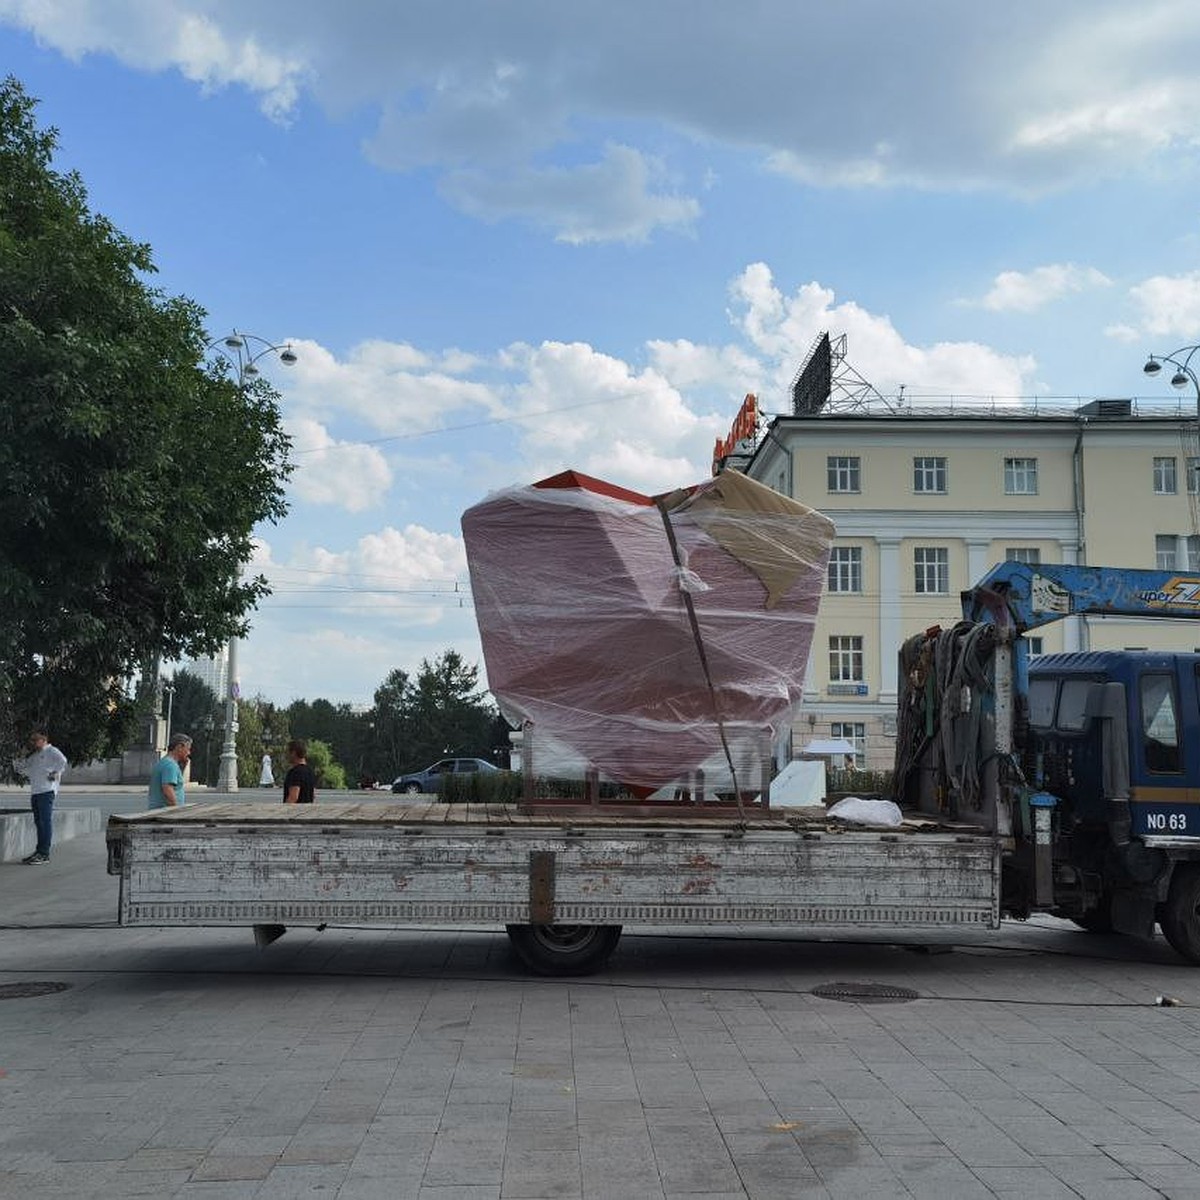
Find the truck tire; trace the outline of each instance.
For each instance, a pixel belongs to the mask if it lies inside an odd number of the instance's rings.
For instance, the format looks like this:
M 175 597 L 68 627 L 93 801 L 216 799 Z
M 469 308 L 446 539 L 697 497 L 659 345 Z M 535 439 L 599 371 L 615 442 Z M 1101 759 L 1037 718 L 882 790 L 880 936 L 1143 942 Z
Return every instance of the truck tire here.
M 605 964 L 618 942 L 623 927 L 617 925 L 537 925 L 509 924 L 506 931 L 513 949 L 524 965 L 537 974 L 552 976 L 565 976 L 589 974 L 598 970 Z
M 1167 899 L 1159 912 L 1161 928 L 1166 939 L 1173 949 L 1192 964 L 1200 964 L 1200 864 L 1191 863 L 1177 865 L 1172 876 Z

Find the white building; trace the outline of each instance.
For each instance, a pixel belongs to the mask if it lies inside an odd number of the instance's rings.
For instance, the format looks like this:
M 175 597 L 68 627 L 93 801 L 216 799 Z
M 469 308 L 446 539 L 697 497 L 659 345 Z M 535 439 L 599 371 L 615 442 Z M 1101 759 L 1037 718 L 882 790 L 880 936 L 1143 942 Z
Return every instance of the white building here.
M 1195 411 L 1106 400 L 1054 409 L 1015 406 L 917 412 L 910 408 L 806 411 L 773 419 L 751 455 L 727 460 L 754 478 L 827 514 L 837 529 L 805 690 L 805 703 L 792 734 L 796 750 L 813 737 L 843 737 L 858 746 L 860 767 L 890 768 L 894 743 L 898 649 L 905 638 L 934 625 L 949 626 L 961 618 L 960 593 L 1003 559 L 1200 572 L 1200 452 Z M 1034 653 L 1084 649 L 1154 648 L 1184 650 L 1200 649 L 1200 627 L 1189 622 L 1089 616 L 1049 625 L 1029 639 Z

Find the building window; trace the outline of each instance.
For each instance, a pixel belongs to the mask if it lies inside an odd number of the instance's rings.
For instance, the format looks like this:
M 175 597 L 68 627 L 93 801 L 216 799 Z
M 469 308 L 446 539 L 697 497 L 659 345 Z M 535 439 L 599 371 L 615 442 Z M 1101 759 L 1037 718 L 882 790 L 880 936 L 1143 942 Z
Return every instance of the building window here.
M 1007 547 L 1005 553 L 1005 560 L 1031 565 L 1040 565 L 1040 549 L 1036 547 Z
M 1030 657 L 1037 657 L 1044 653 L 1044 645 L 1042 636 L 1029 636 L 1026 640 Z
M 1157 570 L 1176 570 L 1177 537 L 1173 535 L 1156 535 L 1155 540 L 1156 566 Z
M 836 635 L 829 638 L 830 677 L 830 683 L 859 683 L 863 681 L 863 640 L 861 636 Z
M 1196 457 L 1189 457 L 1187 460 L 1187 489 L 1189 493 L 1194 494 L 1200 491 L 1200 458 Z
M 828 565 L 828 591 L 832 593 L 862 593 L 862 551 L 860 547 L 835 546 L 832 550 Z
M 917 547 L 914 552 L 915 574 L 915 591 L 919 594 L 949 594 L 949 584 L 948 549 L 942 548 Z
M 1187 557 L 1186 570 L 1194 572 L 1200 570 L 1200 537 L 1193 535 L 1189 535 L 1186 540 L 1186 553 Z
M 946 457 L 914 457 L 914 492 L 919 493 L 930 493 L 945 494 L 947 490 Z
M 842 739 L 852 744 L 855 748 L 853 756 L 847 755 L 845 766 L 859 769 L 864 764 L 866 752 L 866 727 L 864 722 L 831 722 L 830 731 L 832 739 Z
M 827 469 L 828 491 L 832 493 L 858 493 L 860 489 L 860 459 L 856 456 L 827 456 Z
M 1004 485 L 1005 495 L 1036 495 L 1038 490 L 1037 485 L 1037 458 L 1009 458 L 1005 457 L 1004 462 Z
M 1177 489 L 1176 474 L 1176 459 L 1172 457 L 1155 457 L 1153 461 L 1153 470 L 1154 490 L 1156 494 L 1176 494 Z

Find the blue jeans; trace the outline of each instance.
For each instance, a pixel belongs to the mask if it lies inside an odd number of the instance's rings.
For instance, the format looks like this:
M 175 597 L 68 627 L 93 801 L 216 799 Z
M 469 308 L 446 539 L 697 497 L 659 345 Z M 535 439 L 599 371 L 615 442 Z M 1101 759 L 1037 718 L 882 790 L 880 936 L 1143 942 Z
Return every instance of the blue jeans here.
M 36 852 L 49 857 L 52 841 L 52 813 L 55 794 L 52 790 L 31 795 L 31 802 L 37 838 Z

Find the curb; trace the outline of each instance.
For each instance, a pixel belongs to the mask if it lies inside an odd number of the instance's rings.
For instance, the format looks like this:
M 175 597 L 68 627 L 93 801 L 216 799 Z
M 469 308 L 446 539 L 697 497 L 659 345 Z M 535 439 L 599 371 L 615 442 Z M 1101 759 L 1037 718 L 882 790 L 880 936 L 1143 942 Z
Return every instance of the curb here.
M 7 862 L 18 860 L 36 850 L 36 833 L 32 811 L 15 812 L 10 809 L 0 809 L 0 861 Z M 56 807 L 53 813 L 53 840 L 54 844 L 85 834 L 99 832 L 103 827 L 103 815 L 99 808 L 78 808 L 72 809 Z

